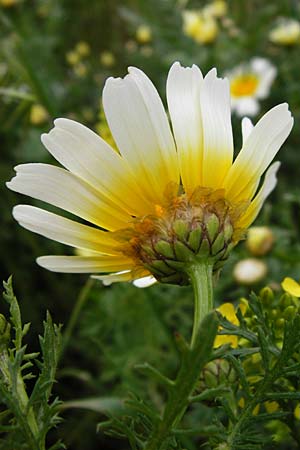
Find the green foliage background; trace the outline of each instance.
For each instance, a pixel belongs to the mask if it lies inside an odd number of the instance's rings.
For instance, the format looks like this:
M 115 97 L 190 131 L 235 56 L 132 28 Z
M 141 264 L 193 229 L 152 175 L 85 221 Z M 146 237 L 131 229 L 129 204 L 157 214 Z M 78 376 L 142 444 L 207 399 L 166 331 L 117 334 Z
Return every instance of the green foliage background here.
M 229 0 L 227 17 L 235 24 L 228 28 L 219 20 L 220 32 L 215 42 L 209 45 L 199 45 L 182 33 L 182 9 L 203 7 L 207 2 L 171 0 L 34 0 L 19 0 L 10 7 L 0 6 L 0 131 L 1 135 L 0 180 L 1 213 L 0 218 L 1 280 L 13 274 L 16 293 L 20 299 L 24 321 L 33 323 L 26 340 L 34 349 L 38 345 L 36 337 L 42 329 L 42 322 L 48 308 L 55 322 L 67 323 L 77 298 L 86 282 L 86 276 L 54 274 L 39 268 L 35 263 L 35 257 L 46 254 L 71 254 L 71 250 L 22 229 L 12 220 L 11 209 L 17 202 L 39 204 L 7 191 L 4 183 L 12 177 L 14 165 L 27 162 L 54 162 L 40 142 L 40 133 L 50 130 L 54 117 L 71 117 L 95 129 L 101 114 L 101 91 L 107 76 L 124 76 L 127 65 L 135 65 L 147 72 L 165 99 L 165 82 L 169 66 L 175 59 L 186 65 L 197 63 L 204 73 L 215 65 L 221 74 L 254 56 L 267 57 L 277 67 L 278 73 L 269 97 L 261 104 L 261 114 L 280 102 L 287 101 L 295 118 L 295 126 L 279 157 L 282 162 L 278 185 L 257 222 L 271 227 L 277 239 L 271 254 L 262 259 L 268 264 L 268 274 L 262 284 L 272 284 L 276 289 L 285 275 L 300 279 L 300 197 L 299 174 L 300 122 L 300 45 L 282 47 L 271 44 L 267 36 L 279 17 L 300 18 L 300 4 L 292 0 L 255 1 Z M 100 398 L 112 396 L 110 407 L 119 408 L 113 402 L 133 390 L 159 402 L 161 397 L 154 386 L 133 370 L 133 365 L 147 360 L 171 373 L 175 364 L 175 352 L 172 333 L 178 330 L 187 335 L 191 325 L 192 296 L 190 288 L 158 286 L 141 291 L 130 285 L 106 287 L 94 283 L 60 365 L 56 394 L 66 402 L 88 397 Z M 64 421 L 49 440 L 60 438 L 72 449 L 127 449 L 126 443 L 95 434 L 96 425 L 108 405 L 97 401 L 83 409 L 67 407 L 63 415 Z M 235 251 L 223 272 L 216 288 L 216 301 L 233 300 L 248 294 L 249 288 L 238 285 L 232 277 L 233 263 L 249 254 L 243 242 Z M 80 77 L 66 59 L 66 54 L 74 49 L 79 41 L 88 42 L 91 52 L 81 59 L 87 73 Z M 39 103 L 47 110 L 48 117 L 42 124 L 33 124 L 30 118 L 32 105 Z M 144 44 L 136 41 L 136 30 L 139 25 L 148 25 L 152 33 L 151 42 Z M 113 52 L 115 60 L 111 67 L 105 67 L 100 56 L 105 51 Z M 233 117 L 237 151 L 241 142 L 239 118 Z M 292 448 L 290 442 L 284 443 L 279 448 Z

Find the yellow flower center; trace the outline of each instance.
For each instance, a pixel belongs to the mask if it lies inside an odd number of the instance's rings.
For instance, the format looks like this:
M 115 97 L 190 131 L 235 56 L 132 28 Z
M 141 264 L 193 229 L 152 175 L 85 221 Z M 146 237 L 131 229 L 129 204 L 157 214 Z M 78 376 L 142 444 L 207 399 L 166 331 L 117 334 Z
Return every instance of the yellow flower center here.
M 233 79 L 230 86 L 232 96 L 235 97 L 252 96 L 256 91 L 259 83 L 259 79 L 253 74 L 242 74 Z

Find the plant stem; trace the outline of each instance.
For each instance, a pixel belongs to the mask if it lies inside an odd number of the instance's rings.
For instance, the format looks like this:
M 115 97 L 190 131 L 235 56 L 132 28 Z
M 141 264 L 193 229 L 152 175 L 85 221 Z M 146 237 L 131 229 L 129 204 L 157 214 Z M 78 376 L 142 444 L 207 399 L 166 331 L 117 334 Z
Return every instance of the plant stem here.
M 62 351 L 64 351 L 68 344 L 79 317 L 79 315 L 88 297 L 90 291 L 94 284 L 95 280 L 89 277 L 81 290 L 78 296 L 65 330 L 63 338 L 64 338 L 63 343 L 63 347 Z
M 188 271 L 193 289 L 194 295 L 194 319 L 192 336 L 191 343 L 191 347 L 193 348 L 199 329 L 200 324 L 203 319 L 213 308 L 213 297 L 212 274 L 212 266 L 208 264 L 203 264 L 195 266 L 191 266 Z
M 195 304 L 194 313 L 194 323 L 191 343 L 183 353 L 181 363 L 174 385 L 169 388 L 169 396 L 164 411 L 163 416 L 156 426 L 148 442 L 146 443 L 145 450 L 159 450 L 169 437 L 173 429 L 177 426 L 185 412 L 189 404 L 189 398 L 193 392 L 201 371 L 209 358 L 217 331 L 218 321 L 215 313 L 208 314 L 212 309 L 213 301 L 212 278 L 212 266 L 205 261 L 196 266 L 190 266 L 187 270 L 194 292 L 194 300 Z

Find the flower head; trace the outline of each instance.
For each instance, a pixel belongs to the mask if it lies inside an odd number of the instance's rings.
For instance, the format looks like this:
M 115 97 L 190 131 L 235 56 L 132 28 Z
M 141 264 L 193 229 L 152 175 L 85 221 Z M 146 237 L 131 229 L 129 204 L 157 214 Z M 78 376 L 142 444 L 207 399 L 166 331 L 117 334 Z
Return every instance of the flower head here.
M 126 78 L 108 78 L 102 96 L 106 118 L 118 150 L 113 149 L 103 139 L 81 124 L 67 119 L 57 119 L 50 133 L 42 135 L 42 143 L 65 169 L 46 164 L 27 164 L 16 166 L 17 175 L 7 184 L 9 188 L 55 206 L 81 218 L 86 223 L 80 223 L 29 205 L 19 205 L 14 208 L 13 215 L 21 225 L 32 231 L 71 246 L 94 251 L 90 256 L 44 256 L 37 259 L 38 264 L 52 271 L 91 273 L 106 281 L 126 281 L 152 276 L 161 281 L 177 283 L 187 283 L 186 268 L 200 260 L 209 260 L 216 270 L 223 264 L 231 247 L 237 243 L 246 228 L 254 221 L 266 198 L 276 185 L 276 173 L 280 163 L 275 163 L 268 169 L 263 183 L 258 190 L 261 177 L 292 129 L 293 120 L 286 104 L 279 105 L 271 110 L 253 127 L 248 118 L 242 121 L 243 148 L 233 162 L 233 141 L 230 110 L 230 94 L 228 81 L 217 77 L 216 70 L 212 69 L 203 79 L 199 67 L 183 68 L 176 62 L 170 69 L 167 84 L 167 102 L 173 130 L 172 134 L 167 115 L 156 89 L 144 73 L 136 68 L 130 68 Z
M 294 19 L 290 19 L 284 18 L 286 19 L 281 19 L 277 26 L 270 32 L 269 37 L 271 42 L 278 45 L 289 46 L 300 43 L 300 22 Z
M 216 38 L 218 34 L 218 25 L 213 15 L 204 11 L 187 10 L 183 12 L 183 31 L 187 36 L 192 38 L 196 42 L 200 44 L 208 44 L 213 42 Z
M 243 64 L 236 67 L 231 72 L 227 73 L 230 83 L 231 99 L 232 109 L 240 116 L 253 116 L 257 114 L 259 110 L 259 100 L 266 98 L 269 94 L 270 88 L 276 75 L 276 69 L 269 61 L 263 58 L 254 58 L 247 64 Z

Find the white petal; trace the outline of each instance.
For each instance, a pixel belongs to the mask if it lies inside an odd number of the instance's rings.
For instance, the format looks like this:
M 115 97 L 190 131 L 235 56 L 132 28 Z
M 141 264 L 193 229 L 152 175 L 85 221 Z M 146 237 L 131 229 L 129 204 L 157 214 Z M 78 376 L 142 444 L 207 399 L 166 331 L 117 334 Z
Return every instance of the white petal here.
M 130 270 L 134 263 L 127 258 L 102 255 L 104 256 L 92 256 L 88 257 L 74 256 L 44 256 L 37 258 L 37 263 L 42 267 L 54 272 L 71 273 L 82 273 L 113 272 L 126 270 Z
M 259 104 L 257 100 L 253 97 L 242 97 L 238 99 L 237 99 L 235 103 L 235 109 L 238 116 L 242 117 L 246 115 L 249 116 L 254 116 L 258 114 L 259 110 Z
M 203 78 L 200 69 L 195 65 L 185 68 L 181 67 L 180 63 L 176 62 L 172 66 L 169 72 L 167 83 L 167 93 L 168 107 L 172 122 L 173 130 L 175 137 L 179 159 L 180 172 L 185 192 L 192 193 L 194 189 L 202 184 L 202 170 L 203 148 L 202 126 L 200 102 L 200 91 Z
M 136 287 L 143 288 L 149 287 L 150 286 L 156 283 L 158 281 L 152 276 L 149 276 L 134 280 L 133 283 Z
M 64 244 L 79 248 L 112 255 L 120 255 L 120 252 L 116 250 L 118 243 L 111 238 L 108 233 L 73 221 L 49 212 L 39 208 L 28 205 L 17 205 L 13 210 L 13 215 L 20 225 L 31 231 Z
M 275 107 L 262 117 L 262 119 L 257 123 L 248 137 L 243 147 L 231 168 L 225 180 L 224 185 L 227 197 L 231 200 L 237 200 L 250 199 L 249 190 L 259 179 L 275 156 L 291 131 L 293 124 L 293 120 L 287 104 L 282 104 Z
M 24 194 L 53 205 L 78 216 L 101 227 L 111 230 L 116 230 L 125 226 L 132 220 L 131 216 L 122 211 L 111 202 L 106 199 L 85 182 L 69 172 L 60 168 L 46 164 L 26 164 L 15 167 L 17 174 L 7 185 L 11 190 Z
M 217 79 L 216 70 L 212 69 L 206 76 L 203 82 L 200 99 L 203 128 L 203 170 L 202 175 L 203 181 L 203 185 L 207 187 L 217 188 L 221 187 L 222 182 L 228 171 L 232 163 L 233 153 L 233 141 L 231 121 L 230 94 L 228 79 Z
M 117 272 L 112 274 L 100 276 L 95 276 L 97 275 L 92 276 L 92 278 L 102 281 L 103 285 L 108 286 L 116 282 L 128 282 L 132 280 L 132 271 L 128 270 L 124 270 L 126 271 Z
M 257 216 L 262 207 L 264 202 L 269 195 L 275 187 L 277 183 L 277 179 L 276 175 L 278 170 L 280 166 L 280 162 L 274 162 L 270 167 L 266 173 L 263 185 L 254 199 L 251 203 L 244 216 L 243 216 L 239 225 L 243 228 L 248 228 Z
M 243 145 L 245 145 L 247 139 L 251 133 L 251 132 L 253 128 L 254 127 L 252 122 L 248 117 L 244 117 L 242 121 L 242 135 Z
M 126 160 L 135 175 L 141 190 L 150 199 L 157 202 L 162 199 L 167 184 L 172 181 L 177 183 L 179 179 L 178 164 L 175 146 L 166 114 L 158 94 L 152 83 L 143 72 L 135 68 L 129 68 L 130 74 L 123 79 L 117 79 L 109 78 L 106 82 L 103 92 L 103 103 L 106 116 L 114 138 L 122 155 Z
M 256 93 L 256 97 L 262 99 L 267 97 L 269 93 L 272 84 L 277 73 L 277 69 L 265 58 L 253 58 L 251 62 L 251 67 L 253 71 L 258 74 L 259 78 L 259 84 Z
M 47 134 L 42 134 L 42 142 L 51 154 L 65 167 L 73 173 L 81 178 L 103 194 L 110 198 L 121 208 L 134 215 L 146 213 L 147 204 L 146 199 L 139 194 L 139 188 L 134 181 L 132 175 L 128 166 L 119 154 L 110 147 L 107 143 L 91 130 L 84 126 L 74 121 L 67 119 L 56 119 L 54 123 L 55 127 Z

